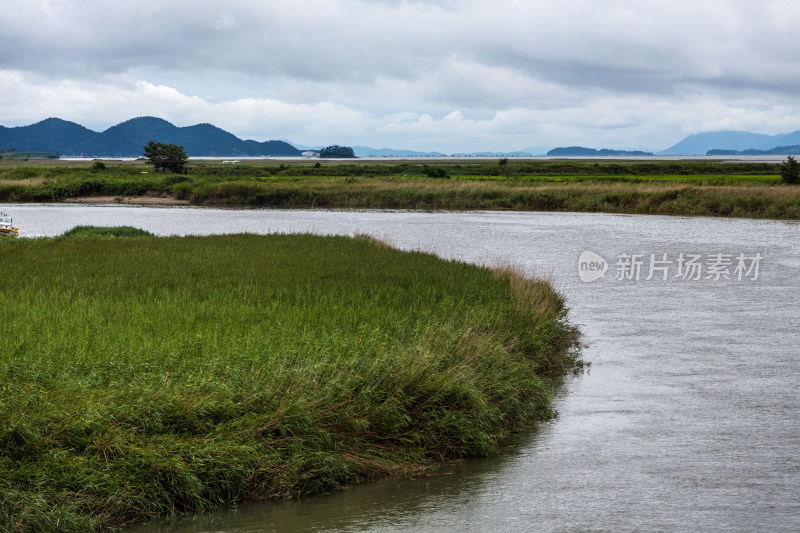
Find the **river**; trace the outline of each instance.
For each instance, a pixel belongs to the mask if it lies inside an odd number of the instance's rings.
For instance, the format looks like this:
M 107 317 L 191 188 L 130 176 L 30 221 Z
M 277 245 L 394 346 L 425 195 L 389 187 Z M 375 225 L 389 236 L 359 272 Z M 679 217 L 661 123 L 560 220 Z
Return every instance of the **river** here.
M 132 528 L 131 532 L 395 531 L 800 531 L 800 269 L 800 224 L 759 220 L 560 213 L 481 212 L 433 213 L 398 211 L 235 210 L 191 208 L 5 204 L 24 236 L 59 234 L 77 224 L 132 225 L 160 234 L 311 232 L 323 234 L 372 234 L 405 249 L 420 249 L 471 262 L 513 264 L 532 274 L 547 276 L 566 297 L 573 323 L 579 324 L 584 335 L 584 358 L 593 363 L 588 374 L 569 379 L 555 404 L 560 416 L 536 430 L 500 457 L 444 466 L 442 476 L 371 484 L 299 502 L 241 506 L 175 523 L 156 522 Z

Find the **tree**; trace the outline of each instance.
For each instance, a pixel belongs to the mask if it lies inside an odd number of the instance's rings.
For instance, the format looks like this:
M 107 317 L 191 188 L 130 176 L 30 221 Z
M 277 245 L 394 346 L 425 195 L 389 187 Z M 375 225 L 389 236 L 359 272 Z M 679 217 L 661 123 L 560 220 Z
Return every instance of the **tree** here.
M 350 147 L 336 145 L 332 145 L 322 149 L 320 152 L 320 158 L 354 158 L 356 157 L 352 148 Z
M 147 159 L 149 164 L 152 164 L 157 172 L 168 172 L 182 174 L 186 173 L 184 166 L 189 158 L 183 146 L 173 144 L 150 141 L 147 145 L 143 147 L 144 152 L 143 155 Z
M 440 179 L 450 179 L 450 177 L 445 169 L 440 167 L 429 167 L 427 164 L 423 165 L 423 169 L 429 178 Z
M 797 184 L 800 180 L 800 164 L 792 156 L 788 156 L 787 160 L 783 164 L 781 168 L 781 175 L 783 183 L 792 184 Z

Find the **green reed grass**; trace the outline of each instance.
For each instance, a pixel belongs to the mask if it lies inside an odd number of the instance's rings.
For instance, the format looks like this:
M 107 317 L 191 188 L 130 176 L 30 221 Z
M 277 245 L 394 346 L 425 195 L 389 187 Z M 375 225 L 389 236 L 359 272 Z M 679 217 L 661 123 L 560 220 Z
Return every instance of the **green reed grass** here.
M 780 185 L 780 163 L 740 163 L 716 161 L 511 161 L 502 166 L 496 161 L 481 162 L 454 159 L 434 162 L 388 161 L 325 162 L 318 167 L 314 162 L 254 161 L 239 165 L 223 165 L 217 162 L 191 161 L 188 175 L 157 175 L 143 162 L 109 162 L 104 170 L 91 169 L 91 162 L 66 163 L 57 161 L 25 162 L 0 161 L 0 202 L 46 202 L 93 196 L 120 198 L 143 195 L 156 195 L 196 204 L 238 207 L 324 208 L 375 208 L 520 210 L 723 216 L 800 220 L 800 187 Z M 427 176 L 429 169 L 442 169 L 451 179 L 434 179 Z
M 558 182 L 542 181 L 495 180 L 358 178 L 350 181 L 312 179 L 266 183 L 237 181 L 199 184 L 184 197 L 196 204 L 209 205 L 298 208 L 317 207 L 442 209 L 474 209 L 497 210 L 598 212 L 675 215 L 726 216 L 783 219 L 800 219 L 800 188 L 744 182 L 733 185 L 663 180 L 649 180 L 638 182 L 596 179 L 585 181 L 568 178 Z
M 82 228 L 57 239 L 15 239 L 0 244 L 0 531 L 95 531 L 159 515 L 202 511 L 237 501 L 294 498 L 376 478 L 420 473 L 440 460 L 495 454 L 510 437 L 553 415 L 549 404 L 560 376 L 582 367 L 576 349 L 576 330 L 566 323 L 564 301 L 546 282 L 526 279 L 512 270 L 482 268 L 415 252 L 401 252 L 370 238 L 258 235 L 154 238 L 127 230 Z

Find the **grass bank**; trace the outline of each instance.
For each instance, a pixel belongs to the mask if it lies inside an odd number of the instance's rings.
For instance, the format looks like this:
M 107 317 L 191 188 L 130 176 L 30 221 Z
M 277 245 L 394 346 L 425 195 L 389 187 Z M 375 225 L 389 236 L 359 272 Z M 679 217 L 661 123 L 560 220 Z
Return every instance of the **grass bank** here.
M 577 331 L 566 323 L 564 303 L 546 282 L 525 279 L 510 270 L 481 268 L 424 254 L 398 251 L 368 238 L 251 235 L 156 238 L 138 230 L 83 228 L 54 239 L 7 239 L 0 242 L 0 531 L 93 531 L 162 514 L 202 511 L 235 501 L 296 498 L 371 479 L 420 473 L 441 460 L 495 454 L 510 437 L 553 415 L 549 404 L 560 377 L 582 365 L 574 352 Z
M 780 184 L 778 163 L 728 163 L 716 161 L 551 161 L 470 162 L 457 160 L 441 162 L 307 162 L 283 163 L 264 161 L 235 165 L 193 160 L 187 176 L 153 174 L 143 162 L 108 163 L 104 170 L 91 169 L 91 163 L 28 163 L 0 162 L 0 202 L 44 202 L 105 197 L 121 202 L 140 201 L 165 203 L 171 199 L 189 204 L 238 207 L 325 208 L 391 208 L 455 210 L 490 209 L 722 216 L 800 220 L 800 187 Z

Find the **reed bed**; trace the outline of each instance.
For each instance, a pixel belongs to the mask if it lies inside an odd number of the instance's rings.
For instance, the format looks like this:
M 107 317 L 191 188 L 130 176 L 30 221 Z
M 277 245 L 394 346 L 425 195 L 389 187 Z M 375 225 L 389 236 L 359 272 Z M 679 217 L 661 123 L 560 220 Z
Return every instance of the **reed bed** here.
M 443 460 L 496 454 L 511 437 L 554 415 L 549 403 L 562 376 L 583 367 L 576 350 L 577 331 L 566 322 L 564 300 L 545 282 L 527 279 L 514 270 L 484 268 L 413 252 L 401 252 L 371 238 L 242 235 L 156 238 L 135 229 L 79 228 L 60 238 L 0 240 L 0 531 L 97 531 L 159 515 L 202 511 L 239 501 L 297 498 L 372 479 L 420 474 Z
M 710 185 L 652 181 L 637 183 L 614 181 L 574 182 L 539 182 L 448 180 L 415 180 L 364 178 L 344 184 L 338 180 L 309 180 L 266 183 L 223 182 L 198 186 L 187 197 L 191 203 L 206 205 L 281 207 L 403 208 L 445 210 L 483 209 L 491 210 L 602 212 L 644 214 L 723 216 L 783 219 L 800 219 L 800 187 L 745 183 L 730 185 Z
M 780 184 L 779 163 L 729 163 L 709 161 L 658 162 L 516 161 L 503 164 L 453 161 L 434 163 L 406 162 L 328 162 L 324 164 L 259 162 L 243 165 L 225 165 L 207 162 L 192 162 L 189 175 L 154 174 L 141 162 L 108 164 L 106 170 L 92 170 L 82 162 L 72 166 L 54 166 L 50 163 L 25 168 L 19 163 L 0 163 L 0 202 L 50 202 L 78 198 L 107 197 L 120 199 L 155 195 L 193 204 L 238 207 L 327 208 L 386 208 L 454 210 L 491 209 L 723 216 L 800 220 L 800 187 Z M 450 179 L 430 178 L 438 171 Z

